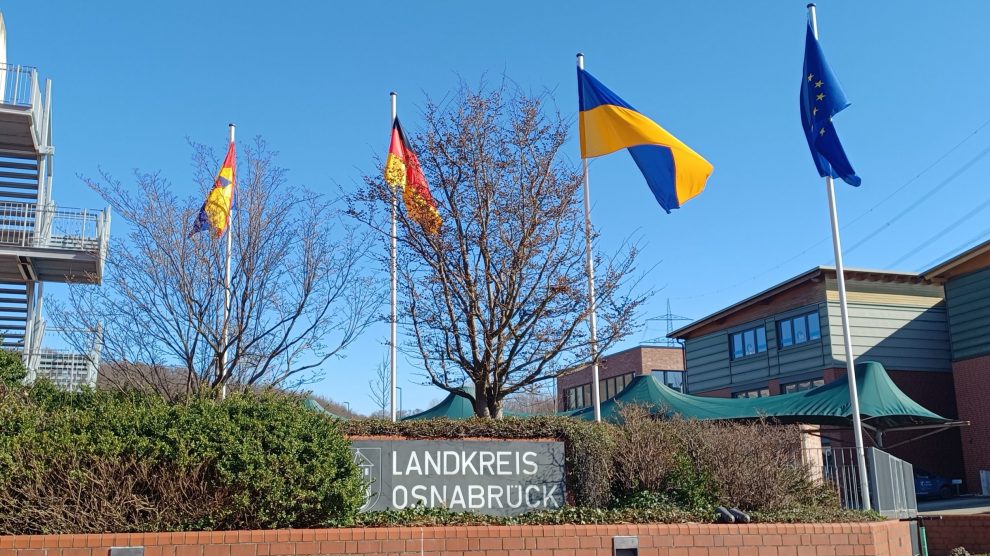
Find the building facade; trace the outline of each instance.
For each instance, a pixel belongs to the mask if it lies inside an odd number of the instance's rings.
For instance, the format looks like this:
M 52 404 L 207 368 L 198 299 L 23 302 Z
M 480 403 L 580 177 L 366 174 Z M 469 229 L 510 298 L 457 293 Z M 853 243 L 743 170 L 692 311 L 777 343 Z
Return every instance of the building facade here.
M 599 368 L 599 382 L 601 402 L 610 399 L 620 392 L 637 375 L 653 374 L 657 379 L 673 388 L 683 391 L 684 379 L 684 357 L 682 348 L 676 347 L 649 346 L 643 345 L 601 357 Z M 592 369 L 590 365 L 582 365 L 561 374 L 556 381 L 558 411 L 565 411 L 592 406 Z
M 686 391 L 691 394 L 726 397 L 760 397 L 800 391 L 833 381 L 847 373 L 835 269 L 820 266 L 670 333 L 685 344 Z M 881 362 L 899 388 L 923 406 L 947 418 L 958 418 L 945 290 L 940 282 L 918 274 L 846 269 L 847 297 L 854 352 L 857 359 Z M 949 430 L 887 450 L 924 469 L 955 478 L 963 478 L 964 470 L 959 430 Z M 833 445 L 851 445 L 851 433 L 827 430 L 822 433 Z M 894 432 L 884 436 L 884 446 L 894 446 L 918 434 Z
M 37 68 L 7 62 L 6 27 L 0 13 L 0 335 L 2 348 L 22 353 L 31 381 L 44 375 L 66 389 L 95 384 L 99 360 L 99 331 L 92 331 L 93 344 L 83 353 L 45 341 L 59 332 L 47 329 L 43 314 L 45 283 L 101 283 L 110 225 L 110 211 L 78 209 L 57 206 L 53 198 L 55 148 L 52 133 L 52 89 L 50 80 L 42 81 Z
M 965 467 L 965 479 L 970 491 L 990 494 L 990 240 L 965 252 L 923 273 L 924 278 L 943 285 L 949 334 L 949 346 L 956 401 L 960 420 L 970 421 L 970 426 L 961 429 L 962 450 Z

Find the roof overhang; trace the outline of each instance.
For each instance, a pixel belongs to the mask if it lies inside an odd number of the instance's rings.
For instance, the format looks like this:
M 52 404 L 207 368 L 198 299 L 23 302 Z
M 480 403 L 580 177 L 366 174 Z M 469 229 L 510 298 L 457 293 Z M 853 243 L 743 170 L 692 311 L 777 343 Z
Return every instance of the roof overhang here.
M 990 239 L 969 249 L 960 254 L 941 263 L 936 266 L 922 272 L 922 276 L 929 280 L 934 280 L 950 277 L 945 275 L 952 274 L 952 271 L 973 260 L 981 256 L 990 254 Z

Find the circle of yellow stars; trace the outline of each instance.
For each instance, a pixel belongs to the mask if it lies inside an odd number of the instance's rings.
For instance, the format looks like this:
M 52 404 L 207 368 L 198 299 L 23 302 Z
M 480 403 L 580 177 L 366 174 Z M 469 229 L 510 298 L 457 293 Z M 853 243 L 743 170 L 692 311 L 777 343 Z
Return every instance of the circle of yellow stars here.
M 824 92 L 821 92 L 816 95 L 816 101 L 823 101 L 826 96 Z M 820 80 L 815 81 L 814 85 L 816 89 L 820 89 L 823 85 L 823 81 L 819 79 Z M 814 74 L 809 73 L 807 77 L 808 82 L 811 83 L 815 78 Z M 815 106 L 812 113 L 813 117 L 816 115 L 819 109 Z M 820 136 L 825 134 L 825 128 L 823 127 L 819 132 Z

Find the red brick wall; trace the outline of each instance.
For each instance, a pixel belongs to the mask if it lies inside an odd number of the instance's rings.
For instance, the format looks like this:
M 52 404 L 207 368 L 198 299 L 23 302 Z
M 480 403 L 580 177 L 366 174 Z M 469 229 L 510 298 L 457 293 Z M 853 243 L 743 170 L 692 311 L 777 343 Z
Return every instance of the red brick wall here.
M 679 348 L 655 346 L 639 346 L 603 357 L 599 367 L 599 376 L 600 380 L 622 375 L 632 372 L 636 374 L 648 374 L 652 369 L 673 370 L 684 370 L 684 364 L 683 350 Z M 568 388 L 591 383 L 592 368 L 589 364 L 557 378 L 557 387 L 558 410 L 565 411 L 565 392 Z
M 0 537 L 0 556 L 107 556 L 110 547 L 144 546 L 146 556 L 254 556 L 359 554 L 369 556 L 397 556 L 401 555 L 450 556 L 611 556 L 613 536 L 639 536 L 639 556 L 814 556 L 833 555 L 910 556 L 911 550 L 908 525 L 902 522 L 888 521 L 875 523 L 838 524 L 662 525 L 595 525 L 472 527 L 410 527 L 406 528 L 285 530 L 257 531 Z
M 990 515 L 946 515 L 940 520 L 924 521 L 930 556 L 947 556 L 953 548 L 961 546 L 973 554 L 990 552 Z
M 960 430 L 963 457 L 965 468 L 965 479 L 968 490 L 974 492 L 980 492 L 979 470 L 984 469 L 990 470 L 990 355 L 953 362 L 953 369 L 956 399 L 959 419 L 971 421 L 971 425 Z

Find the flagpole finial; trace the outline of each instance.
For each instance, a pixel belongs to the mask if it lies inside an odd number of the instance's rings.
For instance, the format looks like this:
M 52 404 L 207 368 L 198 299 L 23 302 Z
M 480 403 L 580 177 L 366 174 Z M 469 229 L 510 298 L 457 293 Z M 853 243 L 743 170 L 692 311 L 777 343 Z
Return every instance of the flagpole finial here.
M 815 3 L 810 3 L 805 7 L 810 8 L 814 8 L 816 7 Z
M 576 54 L 578 68 L 582 70 L 584 69 L 584 57 L 583 53 L 579 52 Z
M 388 94 L 393 97 L 398 95 L 397 94 L 395 91 L 394 91 L 392 91 Z

